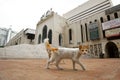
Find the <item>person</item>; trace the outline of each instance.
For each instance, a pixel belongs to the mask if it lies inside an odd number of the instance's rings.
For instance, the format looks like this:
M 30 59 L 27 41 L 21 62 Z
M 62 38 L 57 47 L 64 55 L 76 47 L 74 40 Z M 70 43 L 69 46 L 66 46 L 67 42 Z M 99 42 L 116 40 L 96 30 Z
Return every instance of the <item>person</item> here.
M 100 58 L 104 58 L 104 54 L 101 52 L 99 55 Z

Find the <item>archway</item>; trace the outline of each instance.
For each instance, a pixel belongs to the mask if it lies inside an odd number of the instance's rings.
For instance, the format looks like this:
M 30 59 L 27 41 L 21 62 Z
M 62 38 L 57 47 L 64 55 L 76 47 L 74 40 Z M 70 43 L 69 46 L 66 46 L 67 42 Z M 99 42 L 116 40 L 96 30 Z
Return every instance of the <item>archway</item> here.
M 48 33 L 49 43 L 52 44 L 52 30 L 50 29 Z
M 47 38 L 47 28 L 46 24 L 43 28 L 42 35 L 42 42 L 44 42 L 44 39 Z
M 59 46 L 62 46 L 62 34 L 59 34 Z
M 72 29 L 69 29 L 69 42 L 71 45 L 72 35 Z
M 117 47 L 115 43 L 113 42 L 108 42 L 105 47 L 105 48 L 108 58 L 119 58 L 119 52 Z

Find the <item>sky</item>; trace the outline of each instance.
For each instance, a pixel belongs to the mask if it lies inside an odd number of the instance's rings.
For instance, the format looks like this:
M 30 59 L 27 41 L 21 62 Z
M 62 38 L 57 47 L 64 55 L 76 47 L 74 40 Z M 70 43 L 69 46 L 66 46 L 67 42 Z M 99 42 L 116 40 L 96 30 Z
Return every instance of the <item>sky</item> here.
M 34 29 L 36 29 L 36 24 L 37 24 L 39 20 L 40 22 L 40 17 L 45 13 L 52 8 L 52 10 L 56 12 L 60 15 L 63 16 L 61 15 L 67 12 L 84 3 L 89 0 L 0 0 L 0 27 L 8 28 L 12 28 L 12 30 L 18 32 L 23 29 L 29 28 Z M 120 4 L 120 0 L 112 0 L 114 6 L 115 5 Z

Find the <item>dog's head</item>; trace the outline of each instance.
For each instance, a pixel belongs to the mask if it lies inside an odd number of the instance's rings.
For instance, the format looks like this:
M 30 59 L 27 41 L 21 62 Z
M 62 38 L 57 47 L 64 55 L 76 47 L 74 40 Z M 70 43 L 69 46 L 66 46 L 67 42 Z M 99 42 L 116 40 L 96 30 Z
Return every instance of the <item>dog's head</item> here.
M 80 45 L 79 47 L 81 55 L 82 54 L 87 54 L 88 53 L 89 45 Z

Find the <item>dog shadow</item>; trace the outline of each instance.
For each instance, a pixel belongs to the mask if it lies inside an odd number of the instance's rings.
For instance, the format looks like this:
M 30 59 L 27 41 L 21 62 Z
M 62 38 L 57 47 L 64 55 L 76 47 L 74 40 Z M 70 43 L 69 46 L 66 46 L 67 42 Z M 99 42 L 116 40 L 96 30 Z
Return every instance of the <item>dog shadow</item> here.
M 86 70 L 79 69 L 75 70 L 66 68 L 64 68 L 61 70 L 60 70 L 56 68 L 49 68 L 51 69 L 47 69 L 45 70 L 50 71 L 63 72 L 85 72 Z

